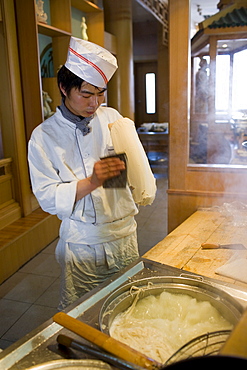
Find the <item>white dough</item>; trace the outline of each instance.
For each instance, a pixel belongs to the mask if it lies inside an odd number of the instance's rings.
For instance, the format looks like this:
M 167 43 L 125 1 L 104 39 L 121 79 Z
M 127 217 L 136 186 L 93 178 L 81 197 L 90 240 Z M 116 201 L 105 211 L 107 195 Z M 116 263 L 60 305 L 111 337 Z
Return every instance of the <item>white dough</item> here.
M 134 122 L 127 118 L 121 118 L 109 125 L 112 140 L 115 152 L 118 153 L 126 153 L 128 162 L 127 165 L 127 170 L 128 182 L 132 190 L 132 194 L 135 202 L 140 205 L 144 205 L 152 204 L 156 193 L 156 181 L 151 170 L 148 160 L 135 128 Z

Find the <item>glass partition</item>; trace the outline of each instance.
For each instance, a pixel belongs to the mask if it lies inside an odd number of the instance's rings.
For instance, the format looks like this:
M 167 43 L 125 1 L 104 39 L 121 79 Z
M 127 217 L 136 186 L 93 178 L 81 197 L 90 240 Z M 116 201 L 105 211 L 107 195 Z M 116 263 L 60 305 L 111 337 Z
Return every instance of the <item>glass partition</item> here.
M 240 38 L 236 39 L 236 34 L 233 39 L 229 38 L 221 38 L 214 36 L 208 38 L 208 43 L 194 51 L 192 45 L 191 76 L 191 103 L 190 126 L 190 163 L 202 164 L 247 165 L 247 63 L 247 38 Z

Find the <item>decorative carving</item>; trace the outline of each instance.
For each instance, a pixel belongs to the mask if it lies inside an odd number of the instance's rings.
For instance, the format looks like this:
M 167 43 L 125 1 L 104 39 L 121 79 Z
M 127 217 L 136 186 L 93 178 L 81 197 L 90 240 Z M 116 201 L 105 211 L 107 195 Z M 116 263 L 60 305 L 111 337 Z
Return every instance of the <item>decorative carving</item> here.
M 198 113 L 208 113 L 208 83 L 209 85 L 207 72 L 208 66 L 207 60 L 203 58 L 202 57 L 199 64 L 199 68 L 196 74 L 196 88 L 195 107 L 195 111 Z
M 85 17 L 82 17 L 81 27 L 82 39 L 88 41 L 87 30 L 86 20 Z
M 49 104 L 53 101 L 52 100 L 47 92 L 43 91 L 42 90 L 43 104 L 44 118 L 46 119 L 53 115 L 54 113 L 51 109 Z
M 36 10 L 36 14 L 38 22 L 48 23 L 47 22 L 47 15 L 44 11 L 43 7 L 44 1 L 41 0 L 37 0 L 36 5 L 35 3 Z

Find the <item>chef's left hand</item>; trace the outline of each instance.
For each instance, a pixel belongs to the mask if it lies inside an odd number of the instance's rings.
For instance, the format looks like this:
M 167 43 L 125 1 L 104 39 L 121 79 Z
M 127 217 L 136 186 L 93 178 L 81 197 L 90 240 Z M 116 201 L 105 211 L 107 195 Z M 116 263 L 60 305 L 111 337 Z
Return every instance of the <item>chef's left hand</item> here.
M 125 170 L 125 163 L 117 157 L 107 157 L 99 161 L 94 164 L 93 173 L 90 177 L 77 181 L 76 197 L 75 201 L 77 201 L 89 194 L 98 187 L 103 185 L 104 181 L 113 177 L 120 175 L 121 171 Z
M 107 158 L 107 157 L 95 163 L 93 173 L 91 177 L 91 182 L 96 185 L 99 186 L 103 185 L 104 181 L 105 181 L 110 178 L 120 175 L 121 171 L 125 170 L 125 164 L 123 161 L 116 157 L 111 157 Z

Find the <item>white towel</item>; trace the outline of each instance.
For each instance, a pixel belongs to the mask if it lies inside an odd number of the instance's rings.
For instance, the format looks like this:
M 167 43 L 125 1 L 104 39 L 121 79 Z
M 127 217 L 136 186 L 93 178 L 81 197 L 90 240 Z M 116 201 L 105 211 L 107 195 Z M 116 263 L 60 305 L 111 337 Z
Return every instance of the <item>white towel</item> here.
M 242 282 L 247 283 L 247 258 L 242 257 L 242 258 L 234 256 L 226 263 L 226 264 L 216 269 L 215 273 L 221 275 L 231 278 L 235 280 L 238 280 Z

